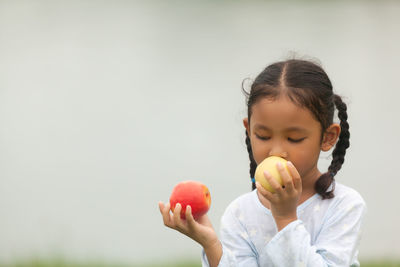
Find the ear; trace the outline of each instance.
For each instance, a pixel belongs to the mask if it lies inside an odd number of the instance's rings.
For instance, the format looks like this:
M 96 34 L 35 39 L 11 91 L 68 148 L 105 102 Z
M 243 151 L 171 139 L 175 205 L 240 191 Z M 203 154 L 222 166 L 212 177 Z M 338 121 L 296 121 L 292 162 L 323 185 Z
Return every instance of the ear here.
M 336 143 L 339 137 L 341 130 L 341 128 L 339 124 L 335 123 L 329 126 L 324 133 L 321 145 L 321 150 L 325 152 L 330 150 Z
M 250 136 L 250 131 L 248 118 L 244 118 L 243 120 L 243 124 L 246 129 L 248 135 Z

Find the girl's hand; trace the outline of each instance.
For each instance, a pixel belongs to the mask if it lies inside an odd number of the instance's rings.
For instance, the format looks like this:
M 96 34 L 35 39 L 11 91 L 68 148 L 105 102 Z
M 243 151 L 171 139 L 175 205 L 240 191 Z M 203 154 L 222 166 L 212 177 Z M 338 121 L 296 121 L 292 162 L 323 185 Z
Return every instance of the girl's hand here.
M 178 231 L 194 240 L 204 247 L 205 250 L 219 244 L 218 238 L 207 215 L 200 216 L 197 221 L 194 218 L 191 211 L 191 207 L 187 206 L 185 213 L 187 220 L 181 219 L 180 214 L 182 208 L 181 204 L 177 203 L 173 213 L 170 212 L 170 203 L 164 204 L 163 202 L 159 202 L 159 208 L 163 218 L 164 225 L 168 227 Z
M 277 225 L 279 231 L 289 224 L 297 219 L 297 205 L 302 192 L 302 184 L 300 175 L 292 163 L 288 160 L 287 165 L 289 173 L 285 171 L 284 167 L 281 163 L 277 163 L 277 167 L 283 182 L 283 187 L 266 171 L 264 173 L 264 177 L 275 191 L 275 193 L 272 193 L 263 188 L 257 181 L 256 185 L 257 189 L 261 196 L 269 200 L 271 212 Z

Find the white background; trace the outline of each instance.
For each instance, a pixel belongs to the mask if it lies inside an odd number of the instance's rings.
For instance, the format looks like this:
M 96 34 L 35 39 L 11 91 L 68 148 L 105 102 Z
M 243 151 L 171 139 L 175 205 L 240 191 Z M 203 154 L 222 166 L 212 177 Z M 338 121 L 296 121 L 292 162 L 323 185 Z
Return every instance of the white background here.
M 246 114 L 245 98 L 241 91 L 242 79 L 255 77 L 267 64 L 296 55 L 319 59 L 329 75 L 337 93 L 343 95 L 348 104 L 351 144 L 344 166 L 337 176 L 337 180 L 358 190 L 366 200 L 369 210 L 366 220 L 360 253 L 361 259 L 400 257 L 399 232 L 399 137 L 400 3 L 383 1 L 320 3 L 316 1 L 277 3 L 222 1 L 217 3 L 194 1 L 0 1 L 0 262 L 25 258 L 61 256 L 70 259 L 133 262 L 199 257 L 201 248 L 189 239 L 163 226 L 157 206 L 159 200 L 167 201 L 174 184 L 189 179 L 199 180 L 209 186 L 212 196 L 212 206 L 209 214 L 216 228 L 226 206 L 236 197 L 249 191 L 248 162 L 242 119 Z M 330 161 L 329 154 L 321 157 L 321 168 L 325 170 Z

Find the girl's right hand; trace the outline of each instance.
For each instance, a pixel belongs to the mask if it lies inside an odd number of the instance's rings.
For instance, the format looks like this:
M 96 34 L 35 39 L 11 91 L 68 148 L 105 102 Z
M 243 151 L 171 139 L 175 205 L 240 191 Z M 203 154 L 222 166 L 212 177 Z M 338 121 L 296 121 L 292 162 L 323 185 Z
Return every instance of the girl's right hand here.
M 207 215 L 204 215 L 195 220 L 192 214 L 190 206 L 187 206 L 185 213 L 186 219 L 187 220 L 181 219 L 180 213 L 182 208 L 180 203 L 176 204 L 175 208 L 173 213 L 170 212 L 170 203 L 164 204 L 163 202 L 159 202 L 159 208 L 163 218 L 164 225 L 170 228 L 178 231 L 194 240 L 200 244 L 206 250 L 215 246 L 220 243 L 216 233 L 213 228 L 211 223 Z
M 176 204 L 175 208 L 173 213 L 170 212 L 170 203 L 165 204 L 159 201 L 159 208 L 163 218 L 164 225 L 168 227 L 178 231 L 189 237 L 197 242 L 203 247 L 209 263 L 210 267 L 215 267 L 219 265 L 220 258 L 222 257 L 222 245 L 219 240 L 216 233 L 213 228 L 211 223 L 207 215 L 204 215 L 195 220 L 192 214 L 190 205 L 189 207 L 188 205 L 185 212 L 186 220 L 181 219 L 180 213 L 182 208 L 180 204 Z

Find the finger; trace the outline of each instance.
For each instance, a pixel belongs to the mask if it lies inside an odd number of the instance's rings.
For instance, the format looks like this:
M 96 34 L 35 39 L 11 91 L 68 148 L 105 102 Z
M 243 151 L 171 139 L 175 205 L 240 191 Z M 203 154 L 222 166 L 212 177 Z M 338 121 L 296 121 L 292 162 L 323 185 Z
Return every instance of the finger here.
M 158 202 L 159 209 L 161 214 L 163 213 L 164 205 L 165 204 L 161 201 Z
M 186 215 L 186 220 L 189 230 L 192 231 L 194 230 L 196 226 L 196 222 L 192 214 L 191 207 L 192 206 L 188 205 L 186 207 L 185 217 Z
M 264 176 L 266 180 L 267 180 L 270 185 L 274 190 L 276 192 L 282 193 L 283 190 L 281 184 L 280 186 L 279 182 L 274 179 L 268 171 L 264 171 Z
M 294 186 L 291 175 L 290 175 L 288 171 L 286 171 L 286 170 L 281 162 L 278 162 L 277 164 L 277 168 L 280 174 L 282 179 L 283 185 L 285 188 L 285 190 L 289 192 L 289 193 L 293 191 Z
M 162 214 L 166 212 L 169 212 L 170 208 L 170 204 L 169 202 L 166 204 L 165 204 L 161 201 L 158 202 L 160 211 Z
M 302 188 L 302 182 L 301 177 L 299 173 L 295 167 L 292 162 L 288 161 L 287 164 L 288 170 L 290 171 L 292 178 L 295 190 L 301 190 Z
M 163 218 L 164 225 L 172 228 L 173 226 L 171 222 L 171 214 L 169 213 L 170 207 L 170 203 L 167 203 L 165 206 L 160 200 L 159 204 L 159 208 Z
M 175 208 L 173 214 L 173 219 L 174 223 L 178 228 L 179 229 L 184 229 L 184 225 L 181 218 L 181 211 L 182 207 L 180 203 L 177 203 L 175 206 Z
M 256 187 L 257 189 L 261 194 L 263 196 L 270 201 L 271 201 L 273 197 L 273 193 L 272 193 L 268 191 L 257 181 L 256 183 Z

